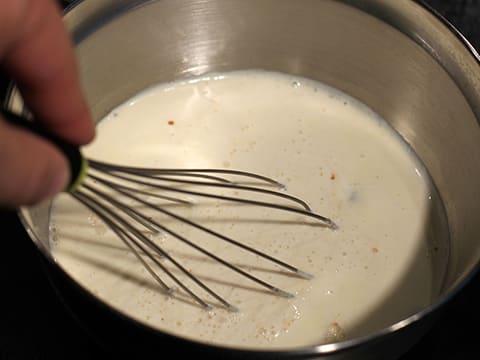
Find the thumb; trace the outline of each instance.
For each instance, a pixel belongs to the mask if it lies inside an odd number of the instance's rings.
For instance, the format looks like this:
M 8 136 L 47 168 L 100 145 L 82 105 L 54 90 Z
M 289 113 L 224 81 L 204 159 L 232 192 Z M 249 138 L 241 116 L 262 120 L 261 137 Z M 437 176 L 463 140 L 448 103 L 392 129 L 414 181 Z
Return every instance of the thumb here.
M 70 177 L 66 158 L 51 144 L 37 136 L 0 120 L 0 162 L 1 166 L 0 173 L 0 207 L 17 207 L 23 205 L 29 205 L 45 199 L 65 189 Z

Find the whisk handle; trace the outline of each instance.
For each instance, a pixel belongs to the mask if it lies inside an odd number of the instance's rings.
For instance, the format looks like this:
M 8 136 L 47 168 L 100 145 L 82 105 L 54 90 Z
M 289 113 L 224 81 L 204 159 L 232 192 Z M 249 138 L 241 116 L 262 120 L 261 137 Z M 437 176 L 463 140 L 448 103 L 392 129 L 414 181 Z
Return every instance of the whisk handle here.
M 2 108 L 0 112 L 3 118 L 13 125 L 20 127 L 33 133 L 47 140 L 57 147 L 64 155 L 67 159 L 69 164 L 71 176 L 67 191 L 72 192 L 81 184 L 83 178 L 86 173 L 87 161 L 82 155 L 78 146 L 72 144 L 58 137 L 51 133 L 36 122 L 26 118 L 26 117 L 16 114 L 6 109 Z

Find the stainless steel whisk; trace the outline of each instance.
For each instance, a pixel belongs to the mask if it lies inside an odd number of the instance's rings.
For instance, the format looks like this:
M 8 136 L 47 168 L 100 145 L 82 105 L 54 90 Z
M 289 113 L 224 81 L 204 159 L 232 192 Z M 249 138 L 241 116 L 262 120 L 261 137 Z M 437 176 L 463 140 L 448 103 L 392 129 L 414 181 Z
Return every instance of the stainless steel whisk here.
M 294 296 L 257 277 L 200 246 L 180 233 L 161 223 L 131 205 L 135 203 L 145 208 L 159 213 L 221 240 L 273 263 L 300 278 L 309 279 L 311 275 L 285 262 L 192 220 L 180 215 L 153 201 L 148 198 L 159 198 L 164 201 L 189 205 L 194 205 L 180 195 L 171 196 L 166 194 L 176 193 L 191 197 L 202 197 L 224 201 L 234 202 L 299 214 L 315 220 L 319 225 L 336 230 L 336 224 L 330 219 L 312 211 L 306 202 L 285 192 L 284 186 L 275 180 L 255 173 L 224 169 L 163 169 L 120 166 L 83 158 L 78 148 L 59 139 L 46 132 L 36 124 L 6 110 L 2 110 L 2 115 L 12 123 L 26 128 L 46 138 L 59 147 L 69 160 L 72 176 L 71 185 L 68 191 L 70 195 L 96 214 L 119 238 L 135 256 L 166 293 L 170 293 L 174 290 L 161 278 L 153 268 L 153 264 L 175 283 L 198 304 L 206 309 L 211 309 L 212 305 L 194 292 L 177 276 L 160 261 L 166 259 L 181 273 L 218 301 L 228 310 L 234 311 L 238 309 L 209 287 L 164 249 L 144 234 L 145 229 L 151 232 L 168 234 L 213 260 L 245 277 L 274 294 L 288 298 Z M 261 194 L 262 199 L 220 194 L 220 189 L 244 193 Z M 199 190 L 204 188 L 219 190 L 215 193 Z M 190 189 L 185 185 L 195 185 L 195 190 Z M 146 258 L 150 259 L 151 264 L 147 263 Z

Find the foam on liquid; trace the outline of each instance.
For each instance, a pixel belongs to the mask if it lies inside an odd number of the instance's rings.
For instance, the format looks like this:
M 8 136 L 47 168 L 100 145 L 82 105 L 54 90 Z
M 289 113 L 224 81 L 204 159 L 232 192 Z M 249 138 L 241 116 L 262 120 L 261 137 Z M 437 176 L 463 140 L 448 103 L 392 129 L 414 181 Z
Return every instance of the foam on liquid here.
M 367 334 L 398 321 L 428 305 L 439 290 L 440 283 L 434 266 L 432 244 L 427 238 L 431 232 L 434 194 L 425 171 L 411 151 L 382 119 L 359 102 L 323 84 L 282 74 L 257 71 L 245 71 L 222 74 L 161 85 L 145 91 L 111 112 L 99 125 L 97 140 L 84 151 L 88 157 L 118 164 L 147 167 L 228 168 L 257 172 L 274 178 L 286 185 L 288 192 L 307 201 L 314 211 L 332 218 L 339 226 L 338 231 L 302 224 L 302 216 L 274 213 L 245 206 L 219 204 L 210 200 L 196 200 L 196 206 L 167 205 L 169 209 L 261 249 L 314 275 L 314 279 L 306 280 L 280 274 L 277 267 L 192 231 L 174 221 L 153 213 L 149 215 L 169 226 L 176 227 L 220 256 L 242 266 L 256 275 L 295 295 L 293 299 L 278 297 L 219 265 L 206 260 L 167 235 L 146 232 L 147 236 L 163 246 L 216 291 L 241 310 L 236 313 L 227 312 L 216 300 L 206 297 L 216 308 L 206 312 L 179 292 L 171 296 L 165 295 L 135 257 L 98 217 L 64 194 L 54 201 L 51 222 L 51 245 L 55 258 L 69 274 L 98 297 L 137 320 L 168 332 L 200 341 L 229 346 L 253 348 L 289 348 L 335 341 Z M 289 220 L 281 224 L 264 221 L 271 218 Z

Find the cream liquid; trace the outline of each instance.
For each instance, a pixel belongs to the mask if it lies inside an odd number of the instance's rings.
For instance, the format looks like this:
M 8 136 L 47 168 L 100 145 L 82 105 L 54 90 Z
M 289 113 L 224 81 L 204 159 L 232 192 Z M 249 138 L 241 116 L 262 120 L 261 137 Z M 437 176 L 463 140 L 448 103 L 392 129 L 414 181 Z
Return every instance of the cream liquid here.
M 208 245 L 217 255 L 236 263 L 251 265 L 246 270 L 295 295 L 292 300 L 272 295 L 256 285 L 186 249 L 166 235 L 146 234 L 166 248 L 210 286 L 239 309 L 236 313 L 228 312 L 216 301 L 203 294 L 216 308 L 210 312 L 201 309 L 180 292 L 170 296 L 163 294 L 136 258 L 94 214 L 64 194 L 54 202 L 51 223 L 51 244 L 55 258 L 70 275 L 101 299 L 137 320 L 168 332 L 200 341 L 229 346 L 253 348 L 289 348 L 340 340 L 366 334 L 398 321 L 428 305 L 440 289 L 432 255 L 432 243 L 426 239 L 432 230 L 432 190 L 425 170 L 408 148 L 383 120 L 359 102 L 325 85 L 276 73 L 252 71 L 230 73 L 157 86 L 142 93 L 116 109 L 99 124 L 97 140 L 83 151 L 88 157 L 113 163 L 145 167 L 226 168 L 257 172 L 274 178 L 285 184 L 289 193 L 306 200 L 316 212 L 332 218 L 339 226 L 338 230 L 302 224 L 299 215 L 286 215 L 234 205 L 223 206 L 202 199 L 193 207 L 174 205 L 170 209 L 259 248 L 314 275 L 314 279 L 306 280 L 280 274 L 277 267 L 215 241 Z M 273 218 L 292 220 L 285 224 L 259 223 L 251 219 Z M 152 217 L 174 227 L 174 222 L 149 213 Z M 211 241 L 192 233 L 196 241 Z M 190 230 L 180 227 L 188 235 Z

